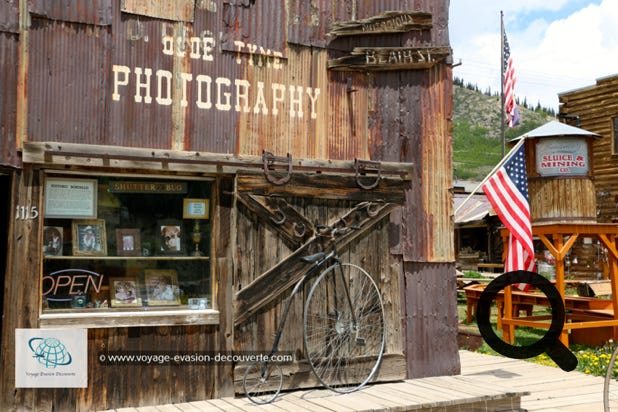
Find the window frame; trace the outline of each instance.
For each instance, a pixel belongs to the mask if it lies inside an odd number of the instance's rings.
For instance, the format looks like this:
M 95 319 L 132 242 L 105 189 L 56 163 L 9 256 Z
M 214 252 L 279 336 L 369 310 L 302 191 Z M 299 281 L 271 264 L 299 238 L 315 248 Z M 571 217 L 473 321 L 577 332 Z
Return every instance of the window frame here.
M 76 256 L 71 254 L 62 256 L 50 256 L 45 254 L 42 241 L 38 244 L 37 253 L 40 259 L 39 279 L 41 283 L 39 291 L 39 323 L 42 328 L 72 327 L 89 328 L 190 325 L 218 325 L 220 320 L 220 313 L 216 306 L 216 272 L 214 267 L 215 245 L 212 234 L 216 233 L 215 209 L 216 178 L 207 176 L 187 174 L 141 173 L 100 172 L 88 171 L 64 171 L 52 168 L 43 170 L 43 183 L 49 178 L 60 177 L 80 179 L 98 179 L 103 177 L 124 178 L 128 180 L 151 179 L 182 182 L 208 182 L 210 186 L 210 240 L 208 244 L 209 249 L 206 256 L 180 256 L 168 255 L 146 256 Z M 127 261 L 138 262 L 179 261 L 199 261 L 207 264 L 210 275 L 209 293 L 210 309 L 189 309 L 189 305 L 170 306 L 112 307 L 111 303 L 106 309 L 94 308 L 74 308 L 43 310 L 43 280 L 46 262 L 52 260 L 80 261 L 86 259 L 97 259 L 101 261 Z M 39 239 L 43 240 L 43 231 L 47 227 L 44 207 L 46 199 L 45 184 L 40 185 L 41 217 L 39 228 Z M 59 218 L 51 216 L 52 221 Z M 182 218 L 182 209 L 178 213 Z M 108 279 L 115 276 L 107 275 Z

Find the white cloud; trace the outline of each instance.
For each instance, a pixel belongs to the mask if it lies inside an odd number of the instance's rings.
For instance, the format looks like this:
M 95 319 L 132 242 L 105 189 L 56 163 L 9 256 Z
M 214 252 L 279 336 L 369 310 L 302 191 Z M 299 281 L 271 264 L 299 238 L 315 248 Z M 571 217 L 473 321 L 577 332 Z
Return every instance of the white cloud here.
M 578 88 L 593 85 L 597 78 L 618 73 L 618 31 L 614 27 L 618 18 L 618 0 L 593 1 L 571 0 L 524 0 L 507 2 L 479 0 L 452 0 L 450 11 L 451 44 L 456 62 L 461 59 L 463 64 L 455 68 L 454 75 L 485 90 L 490 87 L 492 91 L 500 91 L 500 10 L 504 10 L 504 21 L 518 80 L 515 90 L 520 99 L 526 98 L 529 104 L 535 104 L 540 101 L 542 105 L 558 108 L 558 94 Z

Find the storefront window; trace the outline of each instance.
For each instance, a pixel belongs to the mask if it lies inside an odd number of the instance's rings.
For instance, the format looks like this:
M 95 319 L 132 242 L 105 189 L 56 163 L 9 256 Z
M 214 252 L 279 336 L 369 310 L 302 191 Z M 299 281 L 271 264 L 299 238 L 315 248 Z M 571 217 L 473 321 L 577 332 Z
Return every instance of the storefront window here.
M 115 176 L 50 175 L 46 176 L 44 190 L 44 223 L 42 239 L 43 267 L 41 289 L 42 313 L 99 313 L 125 311 L 174 310 L 212 309 L 212 285 L 210 257 L 211 239 L 211 204 L 212 182 L 207 180 L 177 180 Z

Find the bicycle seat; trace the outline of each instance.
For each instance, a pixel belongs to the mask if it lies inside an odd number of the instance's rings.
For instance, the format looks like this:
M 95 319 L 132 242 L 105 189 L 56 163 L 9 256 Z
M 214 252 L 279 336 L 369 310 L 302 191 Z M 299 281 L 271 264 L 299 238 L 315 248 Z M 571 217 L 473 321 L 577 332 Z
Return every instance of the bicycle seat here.
M 326 255 L 325 252 L 318 252 L 318 253 L 302 257 L 301 260 L 306 263 L 314 263 L 322 259 Z

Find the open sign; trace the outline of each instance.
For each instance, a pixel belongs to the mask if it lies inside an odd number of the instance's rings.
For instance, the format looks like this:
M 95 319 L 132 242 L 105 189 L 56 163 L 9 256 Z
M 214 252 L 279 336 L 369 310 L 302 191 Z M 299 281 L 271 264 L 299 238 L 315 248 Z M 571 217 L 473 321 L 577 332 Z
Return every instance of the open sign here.
M 43 276 L 42 283 L 42 295 L 49 300 L 60 301 L 72 301 L 74 295 L 85 295 L 91 290 L 99 293 L 102 285 L 104 276 L 95 272 L 82 269 L 65 269 L 53 272 L 48 275 Z

